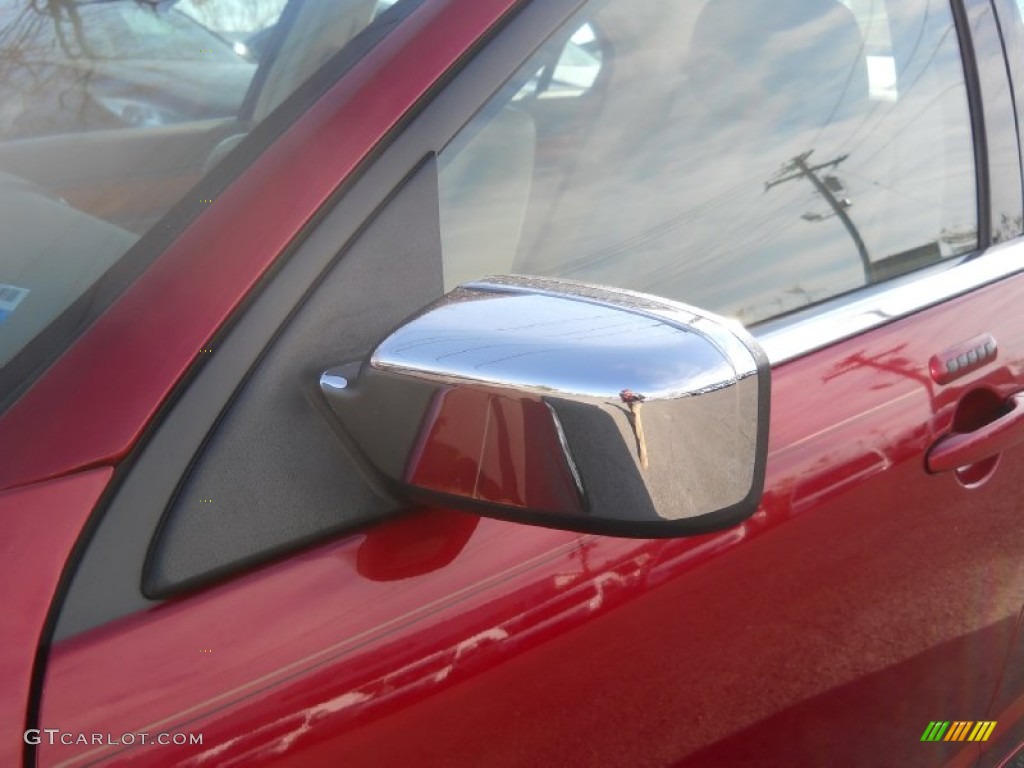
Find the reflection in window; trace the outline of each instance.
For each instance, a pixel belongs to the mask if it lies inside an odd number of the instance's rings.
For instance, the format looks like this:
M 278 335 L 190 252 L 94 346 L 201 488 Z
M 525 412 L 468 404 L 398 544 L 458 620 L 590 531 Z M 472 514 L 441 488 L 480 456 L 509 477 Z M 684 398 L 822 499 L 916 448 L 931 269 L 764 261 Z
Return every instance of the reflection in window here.
M 400 17 L 403 3 L 353 0 L 338 3 L 307 0 L 186 0 L 160 3 L 141 0 L 0 0 L 0 228 L 6 239 L 0 258 L 0 367 L 4 365 L 81 296 L 249 133 L 314 73 L 385 12 Z M 265 75 L 249 94 L 259 65 Z
M 600 46 L 596 39 L 593 28 L 585 22 L 573 34 L 565 44 L 557 58 L 549 61 L 539 68 L 533 77 L 523 85 L 512 100 L 517 100 L 525 98 L 560 98 L 581 96 L 594 86 L 601 69 L 602 57 Z
M 762 0 L 721 0 L 691 4 L 613 0 L 588 10 L 543 48 L 442 153 L 441 193 L 446 285 L 501 271 L 544 274 L 631 288 L 682 300 L 753 323 L 971 251 L 977 244 L 972 138 L 957 40 L 948 4 L 934 0 L 804 0 L 783 4 Z M 586 29 L 596 74 L 570 101 L 532 97 L 554 76 L 578 30 Z M 498 177 L 485 169 L 499 138 L 505 152 L 521 160 Z

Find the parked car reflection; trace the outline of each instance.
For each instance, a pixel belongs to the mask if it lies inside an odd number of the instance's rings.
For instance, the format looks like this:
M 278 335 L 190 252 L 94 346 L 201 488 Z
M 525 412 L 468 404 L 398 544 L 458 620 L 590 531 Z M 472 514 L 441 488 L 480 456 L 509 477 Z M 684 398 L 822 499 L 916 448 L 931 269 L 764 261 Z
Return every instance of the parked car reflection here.
M 19 5 L 9 1 L 0 7 L 0 141 L 108 128 L 153 126 L 236 114 L 257 66 L 240 55 L 230 43 L 174 8 L 172 3 L 143 4 L 127 0 L 98 3 L 53 0 Z

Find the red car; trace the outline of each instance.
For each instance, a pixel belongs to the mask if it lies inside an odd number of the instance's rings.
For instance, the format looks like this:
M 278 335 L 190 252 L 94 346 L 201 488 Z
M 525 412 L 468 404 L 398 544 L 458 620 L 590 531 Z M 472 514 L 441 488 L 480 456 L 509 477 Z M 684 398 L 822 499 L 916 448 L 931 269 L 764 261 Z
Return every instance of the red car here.
M 163 13 L 184 13 L 230 40 L 260 39 L 259 61 L 246 91 L 202 95 L 243 106 L 230 118 L 170 117 L 114 128 L 72 116 L 104 84 L 96 30 L 79 2 L 11 3 L 0 31 L 0 83 L 25 91 L 0 103 L 0 122 L 17 125 L 28 107 L 61 123 L 0 143 L 0 576 L 0 764 L 7 766 L 1018 766 L 1024 764 L 1024 154 L 1024 23 L 1014 0 L 397 0 L 212 2 L 138 3 L 118 39 L 173 71 L 174 45 L 155 45 Z M 35 77 L 23 41 L 48 38 L 83 76 L 72 84 Z M 159 75 L 132 103 L 164 104 Z

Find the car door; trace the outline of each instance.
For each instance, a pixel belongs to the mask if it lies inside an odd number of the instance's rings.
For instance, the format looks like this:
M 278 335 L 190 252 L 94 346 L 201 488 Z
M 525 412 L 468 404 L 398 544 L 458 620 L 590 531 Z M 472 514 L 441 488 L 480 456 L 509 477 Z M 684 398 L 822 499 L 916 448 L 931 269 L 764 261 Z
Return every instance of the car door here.
M 993 718 L 989 710 L 1022 603 L 1019 449 L 1005 436 L 1016 428 L 1022 380 L 1020 160 L 999 37 L 987 7 L 920 0 L 756 6 L 745 19 L 726 3 L 613 2 L 528 4 L 415 116 L 293 251 L 233 325 L 203 346 L 190 380 L 125 467 L 78 562 L 55 624 L 36 724 L 60 732 L 35 746 L 40 764 L 451 765 L 465 764 L 900 765 L 970 764 L 977 758 L 976 726 Z M 659 294 L 745 320 L 773 362 L 766 494 L 753 517 L 727 530 L 666 541 L 618 538 L 527 526 L 440 508 L 410 508 L 358 462 L 359 451 L 320 398 L 317 382 L 325 369 L 360 358 L 406 317 L 461 281 L 514 271 L 581 279 Z M 547 93 L 568 43 L 590 46 L 589 72 L 559 93 Z M 412 52 L 429 50 L 466 7 L 442 11 L 410 35 Z M 939 741 L 922 740 L 934 722 L 958 723 Z
M 1021 693 L 1024 687 L 1024 634 L 1018 619 L 1016 632 L 1009 651 L 999 686 L 992 703 L 989 717 L 999 723 L 990 740 L 982 746 L 982 759 L 978 764 L 984 766 L 1011 765 L 1020 763 L 1020 746 L 1024 741 L 1019 713 L 1021 709 Z M 1020 91 L 1024 76 L 1024 27 L 1021 14 L 1021 4 L 1012 0 L 999 0 L 993 4 L 1005 45 L 1009 69 L 1016 96 L 1015 101 L 1019 124 L 1024 104 Z M 1006 754 L 1015 754 L 1013 761 L 1006 761 Z
M 0 191 L 5 246 L 0 265 L 0 472 L 7 532 L 2 545 L 6 616 L 3 622 L 5 685 L 2 707 L 5 732 L 19 736 L 5 740 L 2 762 L 34 761 L 31 735 L 24 736 L 26 722 L 35 719 L 39 688 L 33 684 L 46 656 L 38 646 L 47 633 L 50 597 L 58 590 L 65 563 L 95 503 L 109 485 L 111 466 L 128 452 L 174 382 L 204 351 L 182 339 L 207 337 L 336 186 L 437 74 L 428 68 L 388 90 L 373 119 L 360 109 L 362 138 L 328 127 L 338 105 L 347 103 L 360 78 L 349 78 L 331 100 L 313 109 L 320 96 L 358 63 L 375 72 L 369 53 L 387 60 L 396 52 L 373 48 L 420 4 L 361 1 L 318 7 L 339 28 L 326 23 L 313 60 L 295 57 L 277 77 L 273 96 L 254 105 L 255 134 L 229 159 L 227 149 L 207 156 L 206 147 L 169 142 L 152 143 L 152 157 L 141 157 L 137 147 L 151 137 L 146 126 L 104 137 L 102 153 L 84 136 L 94 154 L 87 161 L 102 165 L 111 178 L 129 179 L 152 162 L 217 169 L 179 199 L 168 191 L 158 224 L 143 234 L 122 229 L 111 211 L 85 210 L 80 201 L 64 199 L 47 178 L 30 179 L 48 161 L 33 139 L 4 143 Z M 76 10 L 51 5 L 20 9 L 0 42 L 5 51 L 19 39 L 17 24 L 46 26 Z M 316 154 L 318 136 L 333 146 L 320 152 L 331 161 L 296 166 L 294 154 L 281 149 L 297 142 Z M 467 43 L 494 20 L 495 7 L 479 6 L 477 15 L 463 16 Z M 197 12 L 218 14 L 241 30 L 237 3 L 205 3 Z M 244 6 L 249 22 L 280 14 L 284 2 Z M 75 393 L 46 391 L 66 375 L 60 371 L 75 370 Z M 164 326 L 157 297 L 168 298 L 174 321 Z M 439 50 L 434 64 L 443 71 L 450 63 L 451 50 Z M 133 283 L 158 256 L 164 265 Z M 18 101 L 5 102 L 5 116 L 18 115 Z M 248 241 L 231 246 L 214 242 L 224 236 Z M 12 55 L 6 67 L 32 66 Z M 421 68 L 432 59 L 410 50 Z M 114 302 L 127 314 L 103 313 Z M 58 137 L 70 144 L 84 137 L 72 134 Z M 290 10 L 277 30 L 291 28 Z M 254 216 L 263 226 L 239 225 Z M 137 9 L 158 15 L 167 8 Z M 167 282 L 168 274 L 189 276 Z M 259 216 L 260 199 L 269 211 Z

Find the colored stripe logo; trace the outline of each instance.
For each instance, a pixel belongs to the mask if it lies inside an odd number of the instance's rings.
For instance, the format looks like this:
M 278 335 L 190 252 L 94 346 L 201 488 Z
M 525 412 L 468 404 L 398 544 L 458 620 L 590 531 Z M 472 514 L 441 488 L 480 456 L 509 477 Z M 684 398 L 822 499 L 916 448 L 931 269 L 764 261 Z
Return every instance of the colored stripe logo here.
M 961 742 L 965 741 L 978 742 L 987 741 L 996 726 L 996 721 L 931 721 L 927 726 L 920 741 L 952 741 Z

